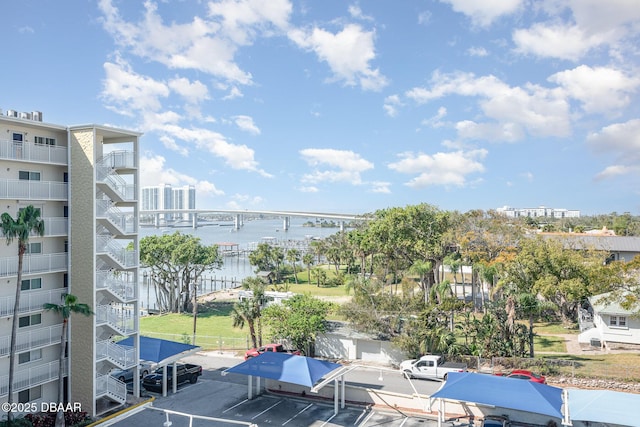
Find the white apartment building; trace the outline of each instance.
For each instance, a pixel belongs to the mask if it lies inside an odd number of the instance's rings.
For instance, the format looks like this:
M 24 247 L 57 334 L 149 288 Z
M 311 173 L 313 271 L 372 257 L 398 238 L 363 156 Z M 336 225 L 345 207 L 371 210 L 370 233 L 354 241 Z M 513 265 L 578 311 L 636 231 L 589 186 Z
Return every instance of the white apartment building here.
M 21 208 L 31 205 L 39 209 L 45 224 L 45 236 L 32 236 L 24 260 L 19 312 L 14 313 L 18 258 L 17 242 L 0 244 L 0 352 L 0 403 L 8 400 L 8 371 L 12 316 L 19 316 L 13 402 L 57 402 L 62 318 L 53 312 L 43 310 L 43 303 L 61 304 L 63 294 L 69 293 L 78 297 L 79 302 L 88 304 L 96 314 L 92 316 L 71 315 L 64 376 L 66 402 L 81 403 L 82 410 L 93 416 L 125 403 L 127 394 L 126 385 L 108 374 L 112 368 L 137 368 L 139 356 L 138 314 L 138 171 L 139 133 L 97 125 L 63 126 L 43 122 L 41 113 L 18 113 L 10 110 L 0 116 L 0 210 L 16 218 Z M 118 337 L 134 337 L 134 347 L 116 345 Z M 134 381 L 134 394 L 139 396 L 139 384 Z
M 191 185 L 187 185 L 182 187 L 174 188 L 169 184 L 164 184 L 159 186 L 151 186 L 142 188 L 141 202 L 143 211 L 152 211 L 196 209 L 196 196 L 195 187 Z M 194 214 L 182 213 L 169 213 L 160 213 L 156 215 L 157 219 L 165 224 L 182 220 L 187 221 L 192 221 Z
M 549 208 L 542 206 L 535 208 L 515 208 L 506 206 L 495 209 L 497 212 L 511 218 L 523 217 L 542 218 L 576 218 L 580 217 L 580 210 L 572 210 L 553 208 Z

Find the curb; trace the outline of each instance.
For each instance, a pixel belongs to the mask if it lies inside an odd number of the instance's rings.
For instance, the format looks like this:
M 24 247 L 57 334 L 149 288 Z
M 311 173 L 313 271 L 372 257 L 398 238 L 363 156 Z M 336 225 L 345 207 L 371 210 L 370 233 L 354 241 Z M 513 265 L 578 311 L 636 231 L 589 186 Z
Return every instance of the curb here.
M 143 410 L 147 406 L 152 404 L 156 397 L 152 397 L 148 399 L 126 408 L 120 411 L 114 413 L 90 424 L 86 427 L 92 427 L 100 425 L 104 427 L 108 426 L 114 423 Z

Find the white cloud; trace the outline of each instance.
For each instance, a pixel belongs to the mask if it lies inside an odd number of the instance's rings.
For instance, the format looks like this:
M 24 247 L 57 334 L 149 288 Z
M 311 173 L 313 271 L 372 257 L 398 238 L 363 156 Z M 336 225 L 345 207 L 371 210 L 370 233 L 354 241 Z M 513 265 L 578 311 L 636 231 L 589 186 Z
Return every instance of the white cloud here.
M 523 54 L 531 54 L 541 57 L 546 57 L 576 61 L 582 57 L 590 50 L 603 44 L 608 41 L 606 34 L 586 34 L 583 29 L 575 25 L 570 25 L 538 23 L 527 29 L 518 29 L 513 32 L 513 40 L 516 46 L 516 51 Z
M 183 97 L 189 104 L 197 104 L 209 99 L 208 87 L 199 81 L 190 82 L 189 79 L 182 77 L 170 80 L 168 84 L 173 91 Z
M 447 114 L 447 109 L 444 107 L 439 107 L 437 113 L 433 116 L 429 118 L 422 121 L 421 124 L 430 126 L 434 128 L 438 128 L 443 126 L 444 124 L 442 120 Z
M 356 19 L 367 21 L 373 21 L 373 19 L 371 16 L 365 15 L 359 5 L 351 5 L 348 7 L 348 11 L 350 15 L 350 16 Z
M 460 137 L 492 140 L 496 138 L 502 141 L 517 141 L 527 134 L 537 136 L 566 136 L 571 133 L 570 110 L 564 91 L 557 89 L 549 89 L 536 85 L 526 84 L 522 87 L 511 87 L 492 75 L 477 77 L 471 73 L 460 73 L 444 74 L 437 72 L 432 77 L 430 88 L 417 87 L 406 92 L 405 96 L 421 104 L 450 95 L 455 95 L 479 98 L 478 105 L 485 116 L 493 121 L 479 123 L 472 121 L 462 121 L 456 126 L 460 133 Z
M 321 61 L 326 61 L 334 75 L 332 80 L 342 81 L 349 86 L 359 85 L 363 90 L 379 91 L 388 84 L 387 78 L 381 74 L 379 70 L 371 68 L 370 62 L 375 59 L 374 31 L 366 31 L 356 24 L 348 24 L 341 31 L 335 34 L 317 27 L 310 30 L 294 29 L 289 32 L 289 36 L 299 47 L 314 52 Z
M 385 98 L 383 107 L 385 111 L 388 116 L 393 117 L 397 116 L 398 112 L 398 108 L 403 105 L 398 95 L 390 95 Z
M 162 107 L 161 98 L 165 98 L 169 96 L 170 90 L 168 86 L 162 82 L 157 81 L 149 77 L 135 73 L 128 64 L 118 57 L 115 63 L 105 63 L 104 68 L 106 76 L 103 82 L 102 98 L 108 103 L 114 103 L 123 108 L 128 107 L 131 109 L 126 112 L 132 114 L 131 110 L 146 111 L 157 111 Z
M 254 135 L 259 135 L 261 132 L 259 128 L 255 124 L 252 117 L 244 115 L 238 115 L 233 117 L 235 123 L 241 130 L 245 131 Z
M 318 168 L 323 167 L 330 168 L 325 170 L 317 169 L 303 176 L 302 181 L 306 183 L 313 184 L 323 182 L 346 182 L 356 185 L 362 184 L 361 173 L 367 170 L 373 169 L 374 165 L 353 151 L 330 149 L 304 149 L 300 151 L 302 157 L 310 166 Z
M 639 172 L 639 168 L 632 168 L 628 166 L 620 165 L 613 165 L 607 167 L 596 175 L 595 178 L 597 180 L 604 180 L 626 175 Z
M 186 185 L 192 185 L 196 187 L 198 194 L 203 196 L 214 195 L 222 195 L 225 193 L 217 188 L 214 184 L 207 181 L 201 181 L 189 175 L 181 173 L 173 169 L 166 166 L 166 159 L 162 156 L 147 153 L 140 156 L 141 187 L 152 186 L 156 186 L 162 184 L 169 184 L 174 187 L 178 187 Z
M 371 187 L 371 192 L 375 193 L 390 194 L 391 192 L 391 188 L 390 190 L 391 182 L 375 181 L 370 183 Z
M 161 137 L 160 135 L 160 140 L 166 148 L 179 153 L 180 154 L 185 157 L 189 155 L 189 151 L 186 147 L 178 145 L 175 140 L 175 139 L 170 137 L 166 135 L 162 135 Z
M 596 33 L 622 29 L 625 25 L 634 23 L 640 20 L 640 8 L 636 0 L 570 0 L 568 4 L 573 13 L 576 23 L 590 33 Z
M 484 27 L 488 26 L 497 19 L 502 16 L 514 13 L 522 6 L 524 0 L 484 0 L 480 1 L 476 0 L 439 0 L 442 2 L 451 5 L 453 10 L 457 12 L 462 13 L 470 18 L 474 24 Z
M 614 156 L 619 163 L 632 167 L 637 171 L 640 166 L 640 119 L 636 119 L 621 123 L 616 123 L 605 127 L 599 132 L 590 133 L 587 137 L 587 142 L 592 149 L 599 154 L 610 154 Z
M 299 191 L 305 193 L 315 193 L 319 192 L 319 189 L 317 187 L 313 186 L 301 186 L 303 187 L 299 187 Z
M 584 110 L 588 113 L 603 113 L 614 115 L 618 113 L 631 102 L 631 93 L 636 92 L 640 84 L 640 79 L 626 75 L 622 72 L 613 68 L 601 67 L 592 68 L 586 65 L 581 65 L 573 69 L 560 72 L 550 76 L 548 80 L 562 86 L 567 92 L 569 96 L 582 102 Z
M 485 57 L 489 54 L 487 50 L 483 47 L 471 47 L 467 49 L 467 53 L 469 56 L 476 57 Z
M 236 193 L 232 197 L 230 201 L 226 204 L 229 209 L 235 209 L 237 210 L 246 209 L 247 206 L 255 207 L 261 205 L 265 202 L 264 198 L 260 196 L 254 196 L 243 194 Z
M 416 176 L 404 184 L 410 187 L 417 188 L 422 188 L 430 186 L 463 187 L 468 185 L 467 176 L 476 173 L 484 172 L 484 166 L 479 162 L 486 157 L 487 151 L 483 149 L 479 149 L 466 152 L 460 151 L 445 153 L 441 152 L 431 155 L 408 152 L 399 154 L 400 160 L 389 164 L 389 168 L 397 172 Z

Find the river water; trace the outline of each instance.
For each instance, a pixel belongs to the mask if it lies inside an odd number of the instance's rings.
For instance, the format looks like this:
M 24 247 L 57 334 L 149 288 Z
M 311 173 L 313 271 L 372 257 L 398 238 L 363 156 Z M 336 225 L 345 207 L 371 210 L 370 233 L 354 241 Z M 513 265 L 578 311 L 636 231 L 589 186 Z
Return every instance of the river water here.
M 188 227 L 173 227 L 169 228 L 141 227 L 139 234 L 140 238 L 153 235 L 171 234 L 177 231 L 200 238 L 203 245 L 219 244 L 221 250 L 225 248 L 232 248 L 238 251 L 237 255 L 223 257 L 224 263 L 221 269 L 203 274 L 205 279 L 199 291 L 201 293 L 234 286 L 245 278 L 255 275 L 255 267 L 250 265 L 246 251 L 253 249 L 260 243 L 265 242 L 273 244 L 304 247 L 310 240 L 325 238 L 340 231 L 338 227 L 314 227 L 302 226 L 310 219 L 296 218 L 291 218 L 288 231 L 283 230 L 283 219 L 257 219 L 245 222 L 239 230 L 235 230 L 231 223 L 221 223 L 222 225 L 209 225 L 201 226 L 196 229 Z M 155 308 L 155 295 L 153 287 L 147 286 L 143 269 L 141 269 L 140 277 L 139 298 L 143 308 Z M 215 278 L 215 282 L 210 281 Z

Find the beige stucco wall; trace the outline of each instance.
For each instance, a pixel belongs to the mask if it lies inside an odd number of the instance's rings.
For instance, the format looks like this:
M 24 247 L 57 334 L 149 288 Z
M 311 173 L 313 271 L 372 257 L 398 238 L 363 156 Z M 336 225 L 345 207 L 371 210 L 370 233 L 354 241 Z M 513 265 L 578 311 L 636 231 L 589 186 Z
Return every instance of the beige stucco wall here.
M 73 130 L 70 134 L 70 165 L 69 169 L 70 201 L 70 222 L 69 243 L 70 251 L 69 292 L 77 297 L 80 302 L 89 304 L 94 311 L 96 306 L 94 285 L 95 267 L 95 174 L 94 170 L 95 158 L 95 146 L 94 129 Z M 71 360 L 70 367 L 70 402 L 81 402 L 83 410 L 94 416 L 96 411 L 95 404 L 95 367 L 94 363 L 95 345 L 95 317 L 72 316 L 70 324 L 70 338 L 69 355 Z

